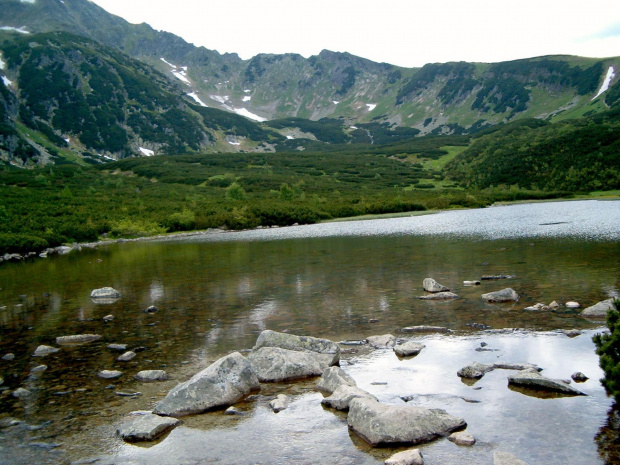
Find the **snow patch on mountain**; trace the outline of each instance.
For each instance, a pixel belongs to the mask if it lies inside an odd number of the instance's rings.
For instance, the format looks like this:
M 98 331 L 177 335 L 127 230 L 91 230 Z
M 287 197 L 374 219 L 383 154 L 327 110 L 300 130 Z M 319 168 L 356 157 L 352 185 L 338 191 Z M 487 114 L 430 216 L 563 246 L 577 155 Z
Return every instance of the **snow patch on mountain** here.
M 20 0 L 22 4 L 23 3 L 27 3 L 34 4 L 36 0 Z
M 243 92 L 248 93 L 252 92 L 251 91 L 250 89 L 246 89 L 244 90 L 243 91 Z
M 148 156 L 153 156 L 155 155 L 154 151 L 141 147 L 139 147 L 139 151 L 145 155 L 145 156 L 150 157 Z
M 267 120 L 267 119 L 260 116 L 252 113 L 247 110 L 248 109 L 242 108 L 238 108 L 240 109 L 232 109 L 235 113 L 248 118 L 259 122 L 263 122 Z
M 337 101 L 334 101 L 336 100 L 333 101 L 334 105 L 337 105 L 341 102 Z
M 374 110 L 376 108 L 377 104 L 366 104 L 367 108 L 368 106 L 368 111 L 370 112 Z
M 242 99 L 243 102 L 246 102 L 251 101 L 251 96 L 244 96 Z
M 189 85 L 191 84 L 189 80 L 187 78 L 184 71 L 179 72 L 177 71 L 172 71 L 172 74 L 187 85 Z
M 210 98 L 215 101 L 224 105 L 226 105 L 226 103 L 229 99 L 229 96 L 210 95 L 209 96 Z
M 6 63 L 2 60 L 2 56 L 0 54 L 0 70 L 4 70 L 5 68 Z
M 612 79 L 615 77 L 615 74 L 613 66 L 610 66 L 607 72 L 606 76 L 602 85 L 598 92 L 592 99 L 593 100 L 597 98 L 603 93 L 608 90 Z
M 204 107 L 208 107 L 198 96 L 195 92 L 194 92 L 186 94 L 189 96 L 193 99 L 200 105 Z
M 1 30 L 18 32 L 19 33 L 26 34 L 30 34 L 30 32 L 26 30 L 25 31 L 25 26 L 18 28 L 7 26 L 1 26 L 0 29 Z
M 2 76 L 2 80 L 5 86 L 8 87 L 11 85 L 12 85 L 12 81 L 7 78 L 4 76 Z
M 229 141 L 227 142 L 231 145 L 237 146 L 241 145 L 240 142 L 234 141 Z
M 159 59 L 168 65 L 173 68 L 177 68 L 176 65 L 172 64 L 166 60 L 162 57 Z

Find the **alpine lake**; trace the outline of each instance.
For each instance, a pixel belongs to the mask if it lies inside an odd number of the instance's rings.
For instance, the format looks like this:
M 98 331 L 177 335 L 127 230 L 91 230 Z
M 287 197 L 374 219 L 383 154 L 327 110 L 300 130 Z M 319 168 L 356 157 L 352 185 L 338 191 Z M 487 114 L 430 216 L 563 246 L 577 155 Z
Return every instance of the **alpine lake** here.
M 581 318 L 582 309 L 618 294 L 620 287 L 620 201 L 589 201 L 520 204 L 369 221 L 340 222 L 236 232 L 211 232 L 162 240 L 116 243 L 0 266 L 0 356 L 13 355 L 0 360 L 0 464 L 379 464 L 398 451 L 412 447 L 374 448 L 347 428 L 346 414 L 320 405 L 323 395 L 314 389 L 316 379 L 261 384 L 261 390 L 234 405 L 243 415 L 226 415 L 223 409 L 182 418 L 183 424 L 155 442 L 125 443 L 115 431 L 129 411 L 149 410 L 173 388 L 224 355 L 252 348 L 260 332 L 266 329 L 339 341 L 362 341 L 373 335 L 389 334 L 423 343 L 426 347 L 416 357 L 398 358 L 392 349 L 373 349 L 366 344 L 343 344 L 340 366 L 365 390 L 387 404 L 403 404 L 405 395 L 413 405 L 442 409 L 467 421 L 466 431 L 478 440 L 472 447 L 459 446 L 443 438 L 418 445 L 427 465 L 492 464 L 495 451 L 507 452 L 530 464 L 618 464 L 617 412 L 599 380 L 603 377 L 591 336 L 605 330 L 604 321 Z M 546 377 L 567 379 L 580 370 L 590 379 L 570 384 L 588 395 L 569 397 L 507 386 L 508 370 L 493 370 L 476 382 L 463 382 L 456 371 L 473 362 L 525 362 L 540 365 Z M 32 357 L 41 344 L 57 347 L 56 336 L 97 333 L 102 338 L 89 344 L 67 347 L 45 357 Z M 426 301 L 415 298 L 425 294 L 421 283 L 430 276 L 460 296 L 451 301 Z M 516 303 L 485 303 L 480 294 L 511 287 L 521 296 Z M 123 297 L 108 304 L 97 304 L 89 297 L 93 288 L 114 287 Z M 149 369 L 166 370 L 169 380 L 146 384 L 133 378 L 138 371 Z M 138 355 L 129 362 L 116 361 L 119 354 L 106 348 L 110 343 L 125 344 Z M 410 334 L 401 329 L 417 325 L 449 327 L 449 333 Z M 288 408 L 275 414 L 267 402 L 281 392 L 291 397 Z M 578 301 L 582 308 L 524 310 L 531 305 Z M 481 281 L 481 285 L 465 286 L 462 281 L 479 279 L 485 275 L 510 275 L 509 279 Z M 124 375 L 114 381 L 97 377 L 101 370 L 121 370 Z M 17 398 L 11 394 L 21 386 L 31 393 Z M 572 338 L 560 330 L 579 330 Z M 158 312 L 144 312 L 148 306 L 157 306 Z M 46 371 L 30 372 L 44 363 Z M 8 427 L 10 417 L 20 422 Z

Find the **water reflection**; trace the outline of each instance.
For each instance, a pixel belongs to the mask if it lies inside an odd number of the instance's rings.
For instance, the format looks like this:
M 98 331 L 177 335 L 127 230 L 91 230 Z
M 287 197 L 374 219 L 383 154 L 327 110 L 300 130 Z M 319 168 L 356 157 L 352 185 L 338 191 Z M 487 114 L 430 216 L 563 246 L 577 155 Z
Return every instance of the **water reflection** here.
M 598 448 L 598 452 L 601 459 L 606 465 L 614 465 L 620 463 L 620 407 L 615 401 L 607 412 L 607 418 L 605 422 L 601 427 L 595 438 Z

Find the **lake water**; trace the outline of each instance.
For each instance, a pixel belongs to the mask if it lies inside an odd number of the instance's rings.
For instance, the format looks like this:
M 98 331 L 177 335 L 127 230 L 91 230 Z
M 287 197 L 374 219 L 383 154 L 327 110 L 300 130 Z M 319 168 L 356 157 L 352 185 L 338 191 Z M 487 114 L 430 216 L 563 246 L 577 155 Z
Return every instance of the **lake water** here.
M 388 403 L 403 403 L 399 396 L 414 395 L 418 405 L 442 408 L 466 420 L 478 443 L 469 449 L 441 440 L 421 446 L 427 464 L 493 463 L 493 451 L 508 451 L 531 464 L 603 464 L 595 437 L 605 422 L 611 404 L 598 380 L 602 376 L 591 339 L 604 323 L 580 318 L 578 309 L 531 311 L 523 309 L 535 303 L 578 301 L 585 307 L 619 293 L 620 284 L 620 201 L 578 201 L 527 204 L 447 212 L 422 216 L 199 235 L 162 241 L 121 243 L 23 263 L 0 265 L 0 356 L 13 352 L 15 360 L 0 360 L 0 417 L 9 415 L 33 425 L 51 424 L 31 432 L 24 426 L 0 429 L 0 463 L 64 463 L 97 456 L 97 463 L 263 463 L 380 463 L 396 450 L 371 448 L 347 429 L 345 414 L 322 408 L 312 380 L 297 383 L 264 385 L 259 395 L 237 406 L 248 414 L 232 418 L 219 411 L 191 417 L 161 441 L 145 446 L 125 444 L 113 435 L 117 425 L 127 411 L 151 408 L 169 389 L 228 352 L 251 348 L 261 330 L 269 329 L 342 341 L 389 333 L 405 338 L 402 327 L 417 325 L 441 325 L 453 330 L 452 334 L 416 336 L 427 346 L 417 358 L 398 359 L 392 351 L 353 346 L 358 352 L 343 355 L 342 365 L 362 387 Z M 574 371 L 582 371 L 591 379 L 577 386 L 589 396 L 572 398 L 543 398 L 508 389 L 505 370 L 495 370 L 472 386 L 462 383 L 455 371 L 472 362 L 498 361 L 538 363 L 548 377 L 569 378 Z M 39 359 L 31 357 L 38 344 L 55 345 L 57 335 L 99 333 L 103 339 Z M 450 302 L 419 301 L 425 277 L 432 277 L 461 296 Z M 485 304 L 479 294 L 511 286 L 521 295 L 517 304 Z M 167 382 L 143 385 L 132 378 L 139 370 L 164 368 L 172 378 Z M 92 289 L 110 286 L 122 292 L 122 299 L 107 305 L 95 304 L 89 297 Z M 110 342 L 143 348 L 131 362 L 115 361 L 118 354 L 105 349 Z M 292 395 L 291 407 L 275 415 L 266 405 L 270 395 L 282 392 Z M 484 275 L 512 275 L 512 280 L 484 281 L 480 286 L 464 287 L 463 280 L 477 280 Z M 95 376 L 102 369 L 119 369 L 125 374 L 108 389 L 110 382 Z M 18 400 L 9 393 L 22 386 L 34 394 Z M 583 334 L 570 339 L 557 329 L 581 329 Z M 141 391 L 138 397 L 118 397 L 118 390 Z M 49 369 L 33 376 L 30 369 L 44 362 Z M 520 328 L 505 332 L 478 330 L 473 324 L 488 326 L 492 330 Z M 476 352 L 483 341 L 494 351 Z M 150 304 L 159 307 L 156 314 L 143 312 Z M 476 398 L 480 403 L 466 403 L 459 396 Z M 105 324 L 105 315 L 114 315 L 114 320 Z

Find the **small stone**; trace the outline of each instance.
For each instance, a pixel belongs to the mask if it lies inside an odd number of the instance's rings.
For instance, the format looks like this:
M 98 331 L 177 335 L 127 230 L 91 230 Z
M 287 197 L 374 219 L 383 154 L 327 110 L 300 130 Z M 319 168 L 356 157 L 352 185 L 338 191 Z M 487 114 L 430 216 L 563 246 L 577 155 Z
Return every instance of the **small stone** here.
M 432 326 L 420 325 L 418 326 L 403 327 L 401 331 L 405 332 L 424 333 L 437 332 L 442 333 L 446 333 L 450 331 L 447 327 Z
M 571 377 L 575 382 L 584 382 L 588 380 L 589 379 L 586 375 L 581 372 L 576 372 L 572 374 Z
M 419 449 L 411 449 L 404 451 L 400 452 L 393 455 L 384 462 L 385 465 L 424 465 L 424 462 L 422 454 Z
M 23 398 L 28 397 L 32 394 L 32 392 L 24 388 L 20 388 L 22 387 L 19 388 L 12 392 L 13 397 L 19 398 Z
M 568 301 L 570 302 L 566 302 L 565 305 L 568 308 L 579 308 L 580 306 L 581 305 L 577 302 L 573 301 Z
M 120 298 L 121 294 L 112 287 L 103 287 L 105 288 L 94 289 L 91 293 L 90 297 L 93 299 L 101 299 L 116 298 Z
M 100 377 L 106 379 L 114 379 L 120 377 L 123 373 L 119 371 L 115 370 L 103 370 L 98 373 L 99 378 Z
M 149 306 L 143 311 L 146 313 L 150 313 L 150 314 L 158 312 L 159 309 L 155 306 Z
M 486 347 L 488 344 L 485 342 L 481 342 L 480 345 L 482 347 Z
M 115 394 L 122 397 L 136 397 L 141 395 L 141 392 L 133 391 L 116 391 Z
M 469 446 L 474 445 L 476 441 L 473 436 L 464 432 L 457 432 L 451 434 L 447 439 L 458 445 Z
M 30 370 L 32 374 L 33 373 L 38 373 L 46 371 L 48 368 L 48 366 L 46 365 L 38 365 Z
M 133 359 L 136 355 L 136 353 L 132 351 L 128 351 L 117 357 L 117 361 L 129 361 Z
M 571 330 L 561 330 L 562 334 L 563 332 L 567 337 L 572 338 L 580 335 L 583 333 L 579 330 L 573 329 Z
M 472 281 L 463 281 L 463 285 L 468 286 L 473 286 L 480 285 L 481 283 L 480 281 L 476 280 Z
M 491 364 L 483 364 L 476 362 L 460 369 L 457 373 L 458 376 L 462 378 L 473 379 L 479 379 L 483 377 L 486 373 L 494 370 L 494 366 Z
M 428 292 L 435 293 L 449 291 L 451 290 L 447 287 L 439 283 L 432 278 L 425 278 L 423 281 L 423 286 L 424 290 Z
M 439 292 L 427 295 L 422 296 L 418 296 L 417 298 L 423 300 L 445 300 L 456 299 L 460 296 L 452 292 L 446 292 L 448 291 L 444 292 Z
M 374 323 L 378 323 L 380 320 L 378 319 L 372 318 L 367 321 L 372 324 Z
M 269 405 L 274 412 L 277 413 L 287 408 L 289 403 L 289 397 L 283 394 L 279 394 L 276 398 L 269 402 Z
M 371 336 L 366 339 L 370 346 L 376 348 L 385 348 L 394 347 L 396 340 L 395 336 L 388 334 L 383 335 Z
M 225 411 L 224 414 L 229 415 L 237 415 L 241 416 L 246 414 L 233 406 L 230 406 L 232 407 L 228 407 Z
M 60 349 L 45 345 L 39 345 L 33 354 L 34 357 L 41 357 L 49 355 L 60 351 Z
M 111 350 L 120 351 L 125 351 L 127 347 L 127 344 L 109 344 L 107 347 L 107 349 Z
M 137 373 L 136 378 L 141 381 L 146 382 L 164 381 L 168 379 L 166 372 L 162 370 L 144 370 Z
M 115 316 L 110 314 L 103 317 L 104 322 L 109 322 L 113 321 L 115 317 L 113 317 Z
M 519 299 L 519 295 L 512 288 L 506 288 L 498 291 L 482 294 L 481 298 L 486 301 L 491 303 L 496 302 L 503 302 L 516 301 Z
M 399 356 L 404 357 L 418 355 L 425 346 L 424 344 L 419 343 L 412 341 L 407 341 L 407 342 L 394 346 L 394 352 Z
M 117 433 L 122 439 L 129 442 L 144 441 L 151 441 L 164 434 L 170 430 L 181 424 L 180 420 L 168 417 L 163 417 L 149 413 L 145 415 L 133 415 L 129 418 L 118 428 Z
M 79 335 L 61 336 L 56 338 L 56 343 L 60 345 L 78 345 L 85 344 L 101 339 L 102 335 L 92 334 L 83 334 Z
M 554 301 L 550 303 L 549 306 L 550 309 L 556 309 L 560 307 L 560 304 L 558 302 Z
M 12 353 L 6 353 L 2 358 L 2 360 L 9 361 L 13 361 L 15 359 L 15 355 Z

